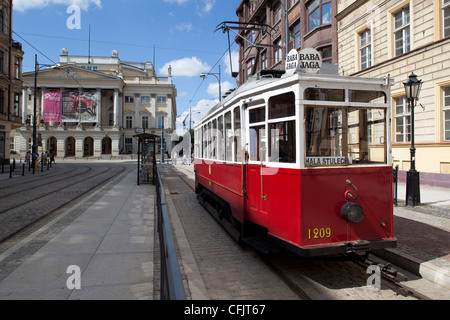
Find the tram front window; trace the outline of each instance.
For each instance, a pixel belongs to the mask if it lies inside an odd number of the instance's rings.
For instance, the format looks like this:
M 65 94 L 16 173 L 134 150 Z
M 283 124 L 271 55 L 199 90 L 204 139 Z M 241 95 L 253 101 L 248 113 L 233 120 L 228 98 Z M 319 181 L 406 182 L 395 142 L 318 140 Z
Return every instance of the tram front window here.
M 386 113 L 384 109 L 378 108 L 320 107 L 314 106 L 309 106 L 305 108 L 304 118 L 305 132 L 306 166 L 313 166 L 349 165 L 368 164 L 385 164 L 387 161 L 386 142 Z

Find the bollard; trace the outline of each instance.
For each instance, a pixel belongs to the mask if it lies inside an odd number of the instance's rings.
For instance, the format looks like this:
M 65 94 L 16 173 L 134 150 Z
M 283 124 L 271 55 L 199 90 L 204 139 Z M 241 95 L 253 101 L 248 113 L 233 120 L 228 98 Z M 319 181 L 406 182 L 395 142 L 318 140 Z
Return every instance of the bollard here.
M 13 162 L 13 170 L 15 170 L 16 165 L 16 161 L 14 157 Z
M 10 165 L 10 173 L 9 178 L 12 178 L 13 167 L 14 166 Z
M 22 174 L 23 177 L 25 174 L 25 163 L 23 163 Z

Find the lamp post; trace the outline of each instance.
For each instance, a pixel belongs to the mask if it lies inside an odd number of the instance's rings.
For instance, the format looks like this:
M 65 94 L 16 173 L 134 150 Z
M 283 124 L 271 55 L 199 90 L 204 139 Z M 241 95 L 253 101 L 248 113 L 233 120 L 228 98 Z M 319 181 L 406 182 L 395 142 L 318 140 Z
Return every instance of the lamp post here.
M 219 86 L 219 101 L 221 101 L 221 73 L 220 64 L 219 66 L 219 73 L 210 73 L 202 74 L 199 76 L 203 79 L 207 78 L 206 77 L 206 75 L 213 75 L 217 78 Z M 218 74 L 218 78 L 217 76 Z
M 59 66 L 49 65 L 39 65 L 37 59 L 37 54 L 35 54 L 35 63 L 34 84 L 34 93 L 33 114 L 33 130 L 32 137 L 33 135 L 32 155 L 31 157 L 33 170 L 37 170 L 37 161 L 36 163 L 37 158 L 35 154 L 37 155 L 37 146 L 38 148 L 37 141 L 37 78 L 39 70 L 43 67 L 52 67 L 59 70 Z
M 415 141 L 414 136 L 415 135 L 414 130 L 415 123 L 414 116 L 414 108 L 419 97 L 420 92 L 422 85 L 422 80 L 417 79 L 417 76 L 412 72 L 409 77 L 408 81 L 403 83 L 405 90 L 407 100 L 410 108 L 411 114 L 411 133 L 410 164 L 410 169 L 407 173 L 406 198 L 406 205 L 416 206 L 420 204 L 420 184 L 419 173 L 415 167 L 415 156 L 416 150 L 414 144 Z

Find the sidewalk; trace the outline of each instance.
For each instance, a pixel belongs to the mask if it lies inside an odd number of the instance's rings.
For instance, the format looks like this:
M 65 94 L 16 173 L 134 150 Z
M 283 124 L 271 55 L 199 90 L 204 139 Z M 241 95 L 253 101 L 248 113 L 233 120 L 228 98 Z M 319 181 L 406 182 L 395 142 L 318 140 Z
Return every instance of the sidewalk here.
M 68 300 L 107 299 L 122 300 L 153 299 L 154 255 L 154 185 L 136 185 L 136 173 L 134 167 L 124 174 L 94 193 L 102 192 L 105 194 L 75 220 L 41 248 L 4 279 L 0 283 L 0 299 L 31 299 Z M 47 225 L 0 255 L 0 262 L 16 251 L 26 246 L 32 237 L 37 237 L 51 227 Z M 89 199 L 88 197 L 63 214 L 64 216 Z M 78 267 L 81 273 L 80 283 L 75 282 Z M 80 284 L 82 291 L 73 287 Z
M 420 185 L 421 205 L 415 207 L 405 206 L 406 190 L 406 184 L 399 184 L 398 189 L 398 195 L 399 205 L 394 208 L 394 232 L 398 240 L 397 248 L 384 250 L 380 253 L 382 257 L 432 282 L 440 285 L 450 290 L 450 189 L 434 187 L 424 185 Z

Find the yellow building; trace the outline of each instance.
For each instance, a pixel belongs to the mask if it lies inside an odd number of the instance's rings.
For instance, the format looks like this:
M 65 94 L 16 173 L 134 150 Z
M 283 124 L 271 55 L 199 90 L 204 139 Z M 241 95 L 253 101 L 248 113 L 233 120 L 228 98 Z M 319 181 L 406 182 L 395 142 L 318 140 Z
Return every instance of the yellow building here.
M 37 75 L 36 111 L 37 115 L 37 134 L 41 143 L 39 153 L 46 152 L 50 153 L 54 152 L 57 158 L 73 157 L 78 158 L 88 157 L 109 159 L 120 157 L 124 158 L 126 154 L 138 154 L 138 141 L 132 137 L 142 130 L 159 136 L 164 129 L 164 152 L 171 151 L 171 134 L 175 129 L 177 92 L 172 80 L 170 67 L 167 77 L 157 77 L 152 63 L 139 63 L 120 60 L 118 52 L 114 50 L 110 57 L 70 56 L 67 49 L 62 49 L 60 57 L 60 62 L 52 67 L 40 66 Z M 14 147 L 22 159 L 32 147 L 35 72 L 23 73 L 23 97 L 22 102 L 23 124 L 15 133 Z M 156 153 L 160 153 L 162 147 L 158 144 Z
M 405 98 L 404 83 L 413 71 L 423 82 L 418 104 L 414 109 L 415 123 L 416 168 L 420 173 L 421 183 L 450 187 L 450 0 L 380 0 L 376 1 L 358 0 L 341 0 L 338 5 L 337 22 L 339 73 L 345 75 L 380 78 L 389 74 L 396 82 L 392 89 L 391 108 L 392 133 L 393 141 L 392 147 L 394 163 L 403 171 L 408 171 L 410 167 L 411 125 L 411 111 Z
M 0 5 L 0 163 L 4 161 L 9 164 L 10 158 L 10 147 L 13 142 L 11 135 L 12 131 L 21 126 L 22 120 L 22 115 L 20 107 L 22 88 L 21 72 L 23 55 L 22 46 L 19 42 L 14 41 L 12 37 L 12 1 L 1 0 Z

